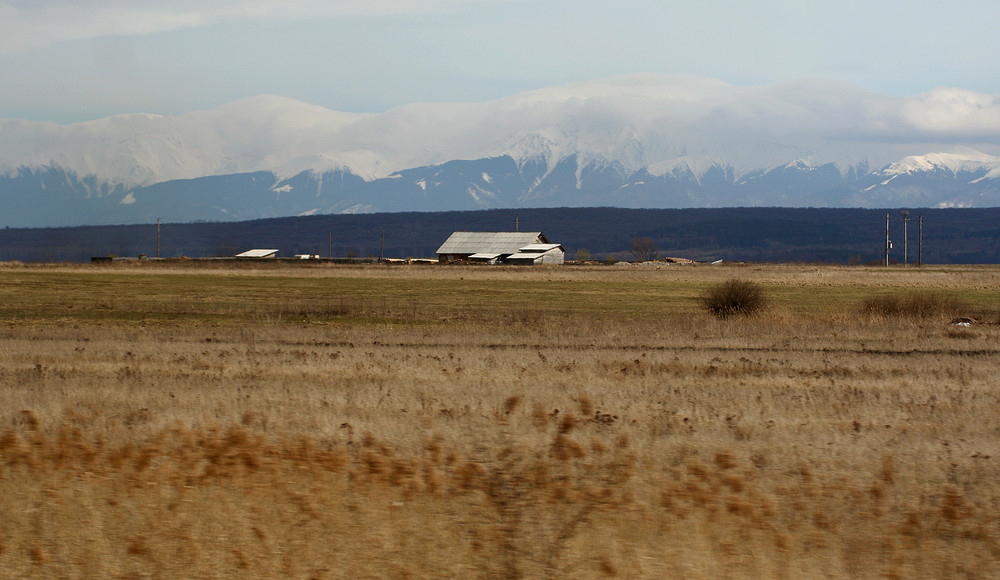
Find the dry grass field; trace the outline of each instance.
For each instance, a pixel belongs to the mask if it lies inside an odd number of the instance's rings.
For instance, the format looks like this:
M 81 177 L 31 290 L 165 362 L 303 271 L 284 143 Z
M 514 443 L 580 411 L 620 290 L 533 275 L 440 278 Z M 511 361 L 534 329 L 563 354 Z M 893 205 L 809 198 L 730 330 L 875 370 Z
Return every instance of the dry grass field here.
M 1000 566 L 1000 267 L 862 268 L 771 265 L 519 268 L 254 265 L 237 269 L 205 264 L 151 263 L 104 266 L 0 264 L 0 578 L 997 578 Z M 705 291 L 731 278 L 759 283 L 770 305 L 755 316 L 712 317 L 698 301 Z M 955 317 L 975 318 L 969 327 L 950 324 Z

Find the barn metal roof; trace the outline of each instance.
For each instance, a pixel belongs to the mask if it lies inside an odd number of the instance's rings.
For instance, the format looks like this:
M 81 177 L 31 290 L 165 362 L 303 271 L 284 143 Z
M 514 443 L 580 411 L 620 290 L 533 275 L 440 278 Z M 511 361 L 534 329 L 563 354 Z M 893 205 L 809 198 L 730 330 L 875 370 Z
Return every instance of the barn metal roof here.
M 517 253 L 519 249 L 525 246 L 538 243 L 544 243 L 548 241 L 541 232 L 454 232 L 442 245 L 437 251 L 438 254 L 512 254 Z
M 236 257 L 255 258 L 262 258 L 277 254 L 279 250 L 275 249 L 253 249 L 237 254 Z
M 538 243 L 536 244 L 530 244 L 526 246 L 519 248 L 519 252 L 546 252 L 561 247 L 561 244 L 548 244 Z

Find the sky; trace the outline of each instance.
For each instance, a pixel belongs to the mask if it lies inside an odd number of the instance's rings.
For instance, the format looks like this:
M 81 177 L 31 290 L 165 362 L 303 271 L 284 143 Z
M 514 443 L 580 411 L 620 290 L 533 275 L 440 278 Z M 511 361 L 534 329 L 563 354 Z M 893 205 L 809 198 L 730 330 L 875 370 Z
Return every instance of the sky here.
M 1000 95 L 1000 72 L 994 58 L 1000 51 L 1000 4 L 991 0 L 910 1 L 884 0 L 788 0 L 767 2 L 747 0 L 139 0 L 0 0 L 0 118 L 70 123 L 125 113 L 181 114 L 263 94 L 290 97 L 339 111 L 378 112 L 414 102 L 472 102 L 498 98 L 526 90 L 633 73 L 694 74 L 738 85 L 763 85 L 819 78 L 845 82 L 878 94 L 911 97 L 942 86 Z

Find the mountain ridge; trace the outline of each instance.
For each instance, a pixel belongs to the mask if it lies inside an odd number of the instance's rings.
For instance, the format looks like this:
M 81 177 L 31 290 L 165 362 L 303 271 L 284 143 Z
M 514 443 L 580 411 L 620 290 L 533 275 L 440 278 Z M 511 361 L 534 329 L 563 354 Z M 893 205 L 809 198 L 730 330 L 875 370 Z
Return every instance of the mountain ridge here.
M 7 213 L 8 226 L 80 225 L 81 216 L 110 223 L 128 223 L 162 217 L 169 219 L 220 220 L 336 212 L 469 210 L 495 207 L 586 206 L 655 207 L 798 206 L 861 207 L 906 206 L 977 207 L 1000 205 L 1000 133 L 986 135 L 998 123 L 1000 104 L 970 91 L 939 89 L 907 99 L 876 95 L 839 82 L 815 81 L 743 87 L 704 77 L 639 74 L 535 90 L 480 103 L 417 103 L 378 113 L 343 113 L 285 97 L 264 95 L 176 116 L 135 113 L 68 125 L 0 119 L 0 193 L 10 206 L 27 207 L 53 198 L 52 186 L 70 203 L 44 212 Z M 220 189 L 220 183 L 243 191 Z

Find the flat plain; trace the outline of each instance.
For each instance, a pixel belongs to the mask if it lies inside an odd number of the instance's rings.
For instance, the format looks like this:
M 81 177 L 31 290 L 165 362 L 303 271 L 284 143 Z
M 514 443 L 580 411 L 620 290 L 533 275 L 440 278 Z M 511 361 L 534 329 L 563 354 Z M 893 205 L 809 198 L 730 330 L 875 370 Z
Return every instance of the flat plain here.
M 93 265 L 0 264 L 0 578 L 604 578 L 995 578 L 1000 572 L 1000 269 L 992 266 L 854 267 L 795 265 L 632 265 L 537 268 L 417 266 L 347 266 L 264 263 L 236 266 L 179 261 Z M 733 278 L 760 285 L 770 305 L 755 316 L 712 317 L 698 301 L 705 290 Z

